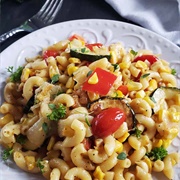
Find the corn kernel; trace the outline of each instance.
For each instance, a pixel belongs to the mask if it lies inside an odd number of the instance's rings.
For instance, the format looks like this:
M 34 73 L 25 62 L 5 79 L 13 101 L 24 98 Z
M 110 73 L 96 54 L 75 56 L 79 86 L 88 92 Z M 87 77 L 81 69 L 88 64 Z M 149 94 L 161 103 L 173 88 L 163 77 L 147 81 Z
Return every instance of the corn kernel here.
M 25 159 L 27 168 L 29 169 L 27 170 L 31 170 L 34 169 L 35 165 L 36 165 L 35 158 L 34 156 L 26 156 L 24 157 Z
M 97 166 L 93 174 L 95 178 L 97 178 L 99 180 L 103 180 L 105 176 L 105 175 L 102 171 L 100 167 L 101 166 Z
M 142 84 L 138 82 L 130 81 L 128 81 L 127 86 L 129 91 L 136 91 L 141 89 L 142 88 Z
M 158 87 L 157 85 L 157 81 L 155 79 L 151 79 L 149 82 L 149 85 L 148 90 L 152 92 L 153 91 Z
M 143 69 L 147 69 L 148 67 L 146 63 L 142 61 L 138 61 L 135 63 L 135 67 Z
M 144 90 L 141 90 L 136 93 L 136 98 L 144 98 L 146 94 Z
M 119 90 L 115 91 L 112 95 L 112 97 L 120 97 L 120 98 L 124 97 L 124 94 Z
M 24 82 L 29 78 L 31 71 L 29 68 L 24 68 L 21 76 L 21 81 Z
M 115 64 L 117 63 L 117 56 L 115 52 L 116 51 L 110 51 L 111 58 L 110 59 L 110 63 Z
M 154 143 L 153 142 L 153 147 L 161 147 L 163 144 L 163 140 L 161 139 L 156 139 Z
M 99 80 L 98 79 L 97 73 L 96 72 L 89 78 L 88 83 L 91 84 L 97 84 Z
M 151 106 L 152 109 L 155 105 L 154 102 L 151 100 L 149 96 L 145 96 L 143 99 Z
M 168 117 L 168 111 L 163 109 L 160 109 L 158 113 L 158 122 L 163 122 L 164 119 Z
M 173 122 L 179 123 L 180 121 L 180 112 L 171 112 L 170 114 L 169 112 L 170 120 Z
M 14 117 L 10 114 L 6 114 L 6 115 L 0 118 L 0 126 L 1 128 L 8 123 L 12 121 L 14 121 Z
M 47 149 L 49 151 L 52 149 L 55 143 L 55 138 L 56 137 L 52 136 L 51 137 L 48 144 Z
M 117 153 L 121 153 L 123 150 L 123 144 L 117 140 L 115 142 L 115 152 Z
M 78 58 L 74 58 L 72 57 L 68 59 L 70 63 L 81 63 L 80 59 Z
M 123 142 L 127 139 L 130 134 L 127 132 L 121 137 L 119 138 L 118 139 L 119 142 Z
M 121 70 L 122 69 L 128 69 L 130 67 L 131 63 L 132 62 L 122 62 L 119 64 Z
M 166 148 L 170 145 L 172 140 L 168 139 L 163 139 L 163 147 Z
M 178 134 L 178 128 L 172 128 L 169 130 L 170 136 L 167 137 L 170 139 L 174 139 Z
M 68 64 L 67 71 L 69 76 L 71 76 L 78 68 L 76 65 L 75 67 L 73 63 L 69 65 Z

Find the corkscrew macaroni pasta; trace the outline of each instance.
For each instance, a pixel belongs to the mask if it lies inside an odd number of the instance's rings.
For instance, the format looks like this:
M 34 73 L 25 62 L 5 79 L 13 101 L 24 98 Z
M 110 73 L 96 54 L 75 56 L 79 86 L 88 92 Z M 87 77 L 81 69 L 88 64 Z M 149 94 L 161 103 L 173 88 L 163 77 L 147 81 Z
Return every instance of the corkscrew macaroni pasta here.
M 153 172 L 158 172 L 163 173 L 169 179 L 174 178 L 174 166 L 178 164 L 180 160 L 180 155 L 176 152 L 166 154 L 161 158 L 154 159 L 150 154 L 155 149 L 161 148 L 165 151 L 179 132 L 180 116 L 180 91 L 177 87 L 177 83 L 168 62 L 152 52 L 148 50 L 140 50 L 136 53 L 133 49 L 127 50 L 119 43 L 115 43 L 106 47 L 99 43 L 95 44 L 87 44 L 83 38 L 75 35 L 70 38 L 59 42 L 44 49 L 41 54 L 36 57 L 26 59 L 26 63 L 23 67 L 18 80 L 12 81 L 13 72 L 7 80 L 4 90 L 4 101 L 0 107 L 0 111 L 3 116 L 0 118 L 0 143 L 6 149 L 12 150 L 12 157 L 18 167 L 25 171 L 32 173 L 41 173 L 44 178 L 51 180 L 73 180 L 77 178 L 83 180 L 118 180 L 122 179 L 127 180 L 151 180 Z M 93 132 L 93 123 L 100 113 L 105 109 L 113 109 L 115 105 L 101 104 L 107 98 L 107 102 L 120 102 L 125 100 L 125 106 L 132 111 L 131 117 L 126 114 L 128 110 L 121 108 L 126 116 L 126 120 L 113 131 L 107 135 L 100 137 Z M 96 85 L 102 81 L 98 75 L 100 71 L 108 74 L 96 91 L 85 89 L 85 83 L 89 86 Z M 166 87 L 168 91 L 175 92 L 173 97 L 166 97 L 165 95 L 158 99 L 154 94 L 159 90 L 166 91 Z M 79 51 L 75 49 L 76 56 L 72 55 L 71 48 L 78 45 Z M 105 88 L 110 86 L 106 94 L 100 93 L 101 89 Z M 110 74 L 115 79 L 112 83 L 112 78 L 107 79 Z M 82 54 L 91 50 L 92 55 L 86 54 Z M 86 60 L 91 56 L 92 60 Z M 128 120 L 128 118 L 131 123 L 131 129 Z M 104 128 L 106 121 L 104 120 Z

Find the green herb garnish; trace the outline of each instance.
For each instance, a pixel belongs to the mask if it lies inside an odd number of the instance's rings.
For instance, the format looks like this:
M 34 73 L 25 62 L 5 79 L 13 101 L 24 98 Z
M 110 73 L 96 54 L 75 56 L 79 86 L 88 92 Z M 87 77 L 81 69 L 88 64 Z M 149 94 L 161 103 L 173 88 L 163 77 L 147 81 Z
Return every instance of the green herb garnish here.
M 133 50 L 132 50 L 129 52 L 135 56 L 139 53 Z
M 42 125 L 42 128 L 46 135 L 48 133 L 49 129 L 48 125 L 45 121 Z
M 155 161 L 159 159 L 159 160 L 163 160 L 168 154 L 167 150 L 161 146 L 162 147 L 157 147 L 151 150 L 151 152 L 145 154 L 152 160 Z
M 137 138 L 140 138 L 142 133 L 141 129 L 140 131 L 136 126 L 134 134 Z
M 9 149 L 5 149 L 2 154 L 2 159 L 5 161 L 11 156 L 14 150 L 13 148 L 7 148 Z
M 44 172 L 43 168 L 44 170 L 44 164 L 43 166 L 42 161 L 43 160 L 39 159 L 37 161 L 37 167 L 40 169 L 41 173 L 45 173 Z
M 176 75 L 176 73 L 177 73 L 175 69 L 172 69 L 171 72 L 172 75 Z
M 117 158 L 120 160 L 125 160 L 127 157 L 126 153 L 122 152 L 119 154 L 118 154 Z
M 51 79 L 51 83 L 54 84 L 59 81 L 59 74 L 55 74 Z
M 7 71 L 12 74 L 10 76 L 10 81 L 12 82 L 16 82 L 20 81 L 21 75 L 22 75 L 23 67 L 18 67 L 18 68 L 14 73 L 13 69 L 13 66 L 11 66 L 7 68 Z
M 85 48 L 81 48 L 81 53 L 88 53 L 90 51 L 88 49 L 84 47 Z
M 48 105 L 49 107 L 52 111 L 48 116 L 47 114 L 47 118 L 50 120 L 58 121 L 60 119 L 65 117 L 66 113 L 66 108 L 63 104 L 59 104 L 57 107 L 55 104 L 50 104 Z
M 117 64 L 112 64 L 113 68 L 114 66 L 114 70 L 115 72 L 118 68 L 119 70 L 119 65 Z
M 20 143 L 22 145 L 26 143 L 27 139 L 27 137 L 25 135 L 21 134 L 20 134 L 16 136 L 16 142 Z
M 149 73 L 142 75 L 141 78 L 145 78 L 149 76 L 151 74 Z

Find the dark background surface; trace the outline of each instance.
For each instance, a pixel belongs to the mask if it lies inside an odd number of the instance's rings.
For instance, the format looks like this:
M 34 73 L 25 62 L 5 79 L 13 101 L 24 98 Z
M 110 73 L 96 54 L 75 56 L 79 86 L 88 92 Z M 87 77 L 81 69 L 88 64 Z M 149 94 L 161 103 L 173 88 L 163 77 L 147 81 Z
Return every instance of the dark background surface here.
M 121 21 L 136 24 L 122 17 L 107 3 L 103 0 L 64 0 L 62 7 L 53 23 L 57 23 L 71 20 L 82 19 L 108 19 Z M 0 35 L 18 26 L 26 20 L 35 14 L 36 14 L 43 4 L 44 4 L 45 0 L 24 0 L 23 3 L 18 3 L 17 0 L 1 0 L 0 26 Z M 20 38 L 26 35 L 28 33 L 22 32 L 12 37 L 3 43 L 1 44 L 0 51 L 1 52 L 10 45 Z

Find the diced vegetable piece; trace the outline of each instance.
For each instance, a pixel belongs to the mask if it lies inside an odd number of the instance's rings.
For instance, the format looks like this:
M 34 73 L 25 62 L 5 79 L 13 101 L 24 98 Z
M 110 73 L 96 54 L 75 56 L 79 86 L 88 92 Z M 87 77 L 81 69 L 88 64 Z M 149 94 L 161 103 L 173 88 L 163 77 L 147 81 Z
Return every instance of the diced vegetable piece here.
M 156 56 L 152 55 L 143 55 L 141 56 L 137 56 L 133 61 L 133 62 L 142 61 L 143 61 L 143 62 L 147 60 L 151 65 L 157 61 L 158 59 Z
M 135 113 L 134 112 L 130 106 L 125 100 L 124 98 L 117 98 L 103 97 L 105 98 L 101 98 L 96 101 L 92 102 L 90 106 L 90 112 L 94 113 L 92 114 L 97 114 L 101 112 L 103 110 L 109 108 L 117 108 L 122 109 L 126 116 L 125 122 L 126 121 L 128 126 L 128 130 L 130 131 L 135 129 L 136 123 L 137 122 L 135 117 Z
M 117 77 L 118 76 L 116 76 L 110 72 L 107 71 L 100 68 L 96 68 L 95 70 L 88 78 L 84 83 L 82 89 L 86 91 L 92 92 L 102 95 L 106 95 L 109 91 Z M 91 84 L 88 82 L 89 80 L 95 73 L 97 74 L 98 82 L 94 84 Z
M 160 110 L 161 106 L 161 105 L 162 100 L 174 100 L 174 102 L 178 101 L 179 98 L 178 98 L 180 95 L 180 89 L 179 89 L 175 87 L 159 87 L 161 88 L 157 88 L 150 96 L 150 97 L 155 103 L 155 105 L 153 109 L 154 113 L 158 112 Z
M 92 122 L 92 131 L 93 135 L 94 135 L 101 138 L 106 137 L 109 135 L 113 134 L 121 125 L 125 120 L 126 118 L 126 116 L 123 110 L 119 108 L 109 108 L 102 110 L 100 113 L 95 116 Z

